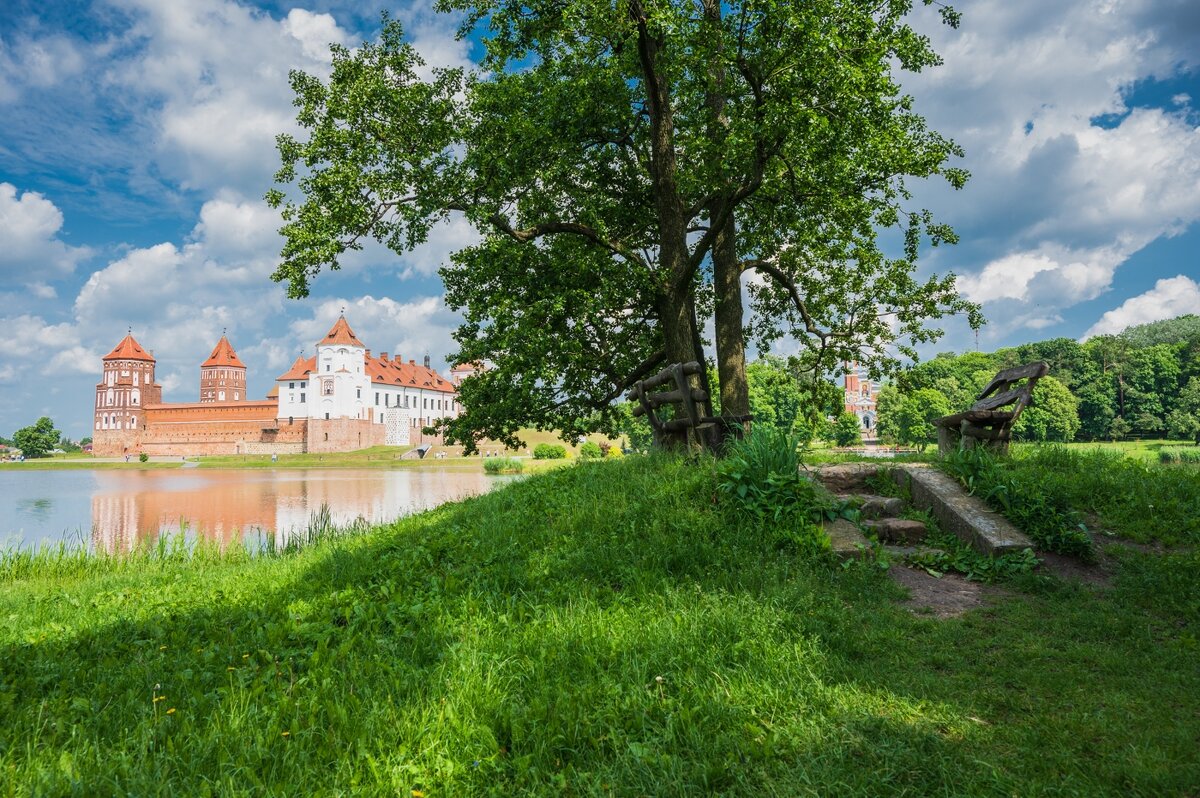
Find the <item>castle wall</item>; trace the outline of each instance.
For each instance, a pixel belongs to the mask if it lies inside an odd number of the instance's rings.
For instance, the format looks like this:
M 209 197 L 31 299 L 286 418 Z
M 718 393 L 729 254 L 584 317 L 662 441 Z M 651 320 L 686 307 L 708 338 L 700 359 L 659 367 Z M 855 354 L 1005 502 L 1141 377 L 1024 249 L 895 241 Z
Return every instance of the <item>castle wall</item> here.
M 372 422 L 368 419 L 308 419 L 307 452 L 346 452 L 386 444 L 386 425 Z
M 97 456 L 119 456 L 144 452 L 152 456 L 197 456 L 202 455 L 302 453 L 306 450 L 307 421 L 303 419 L 291 424 L 275 420 L 277 403 L 273 400 L 231 404 L 201 403 L 168 404 L 142 407 L 143 422 L 136 430 L 100 430 L 94 434 L 93 453 Z

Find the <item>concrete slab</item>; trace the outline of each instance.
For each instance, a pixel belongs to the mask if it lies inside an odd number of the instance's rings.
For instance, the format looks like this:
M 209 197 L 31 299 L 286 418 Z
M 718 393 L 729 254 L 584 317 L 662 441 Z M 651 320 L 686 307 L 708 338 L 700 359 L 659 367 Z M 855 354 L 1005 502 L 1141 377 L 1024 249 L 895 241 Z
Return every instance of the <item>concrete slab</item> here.
M 991 509 L 980 499 L 967 493 L 957 481 L 932 467 L 915 464 L 893 466 L 891 473 L 896 482 L 909 490 L 915 507 L 929 511 L 944 529 L 965 541 L 982 554 L 995 556 L 1034 547 L 1032 541 L 1005 518 Z
M 856 559 L 871 551 L 871 546 L 870 542 L 855 525 L 846 519 L 839 518 L 832 521 L 824 521 L 823 528 L 830 540 L 833 553 L 841 560 Z

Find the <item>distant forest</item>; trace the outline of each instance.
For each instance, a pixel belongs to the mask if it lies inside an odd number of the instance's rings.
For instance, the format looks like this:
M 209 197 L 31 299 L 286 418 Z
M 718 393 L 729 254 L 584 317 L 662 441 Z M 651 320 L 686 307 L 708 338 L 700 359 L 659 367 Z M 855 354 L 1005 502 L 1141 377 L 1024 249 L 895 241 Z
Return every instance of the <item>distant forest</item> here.
M 965 410 L 998 370 L 1039 360 L 1048 362 L 1051 376 L 1040 381 L 1034 395 L 1034 406 L 1024 414 L 1014 433 L 1027 440 L 1104 440 L 1131 437 L 1165 437 L 1194 440 L 1200 431 L 1200 316 L 1188 315 L 1130 328 L 1117 335 L 1098 336 L 1081 343 L 1064 337 L 983 353 L 943 354 L 899 374 L 895 383 L 884 387 L 879 400 L 880 432 L 885 435 L 904 403 L 920 396 L 923 403 Z

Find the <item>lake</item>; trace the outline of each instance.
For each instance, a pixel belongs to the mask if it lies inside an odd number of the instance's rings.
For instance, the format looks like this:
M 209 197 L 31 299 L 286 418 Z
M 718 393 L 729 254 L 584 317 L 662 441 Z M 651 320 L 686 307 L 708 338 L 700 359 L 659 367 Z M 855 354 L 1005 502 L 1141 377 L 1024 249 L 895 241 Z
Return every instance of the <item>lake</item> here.
M 464 497 L 479 494 L 512 480 L 473 471 L 426 468 L 396 469 L 294 469 L 247 470 L 229 469 L 82 470 L 26 470 L 0 468 L 0 544 L 30 546 L 62 541 L 112 553 L 128 551 L 165 533 L 208 538 L 225 544 L 244 539 L 254 548 L 269 534 L 281 545 L 291 532 L 307 528 L 310 514 L 327 504 L 335 524 L 347 524 L 361 517 L 371 522 L 385 521 Z

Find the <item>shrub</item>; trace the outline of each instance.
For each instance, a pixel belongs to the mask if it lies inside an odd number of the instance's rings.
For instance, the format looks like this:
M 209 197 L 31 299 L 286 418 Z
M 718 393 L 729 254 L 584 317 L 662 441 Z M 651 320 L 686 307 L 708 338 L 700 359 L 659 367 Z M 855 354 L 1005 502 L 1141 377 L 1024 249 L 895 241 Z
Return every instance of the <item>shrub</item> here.
M 147 453 L 143 452 L 139 454 L 139 461 L 144 463 L 148 461 L 149 457 Z
M 484 459 L 483 465 L 484 471 L 489 474 L 514 473 L 522 473 L 524 465 L 520 459 L 509 457 L 493 457 Z
M 837 445 L 841 447 L 860 445 L 862 441 L 860 420 L 852 413 L 845 412 L 837 417 L 833 427 L 833 435 Z
M 614 445 L 610 445 L 605 451 L 604 457 L 610 459 L 623 457 L 624 453 L 620 446 Z
M 598 459 L 602 457 L 604 453 L 600 445 L 592 441 L 586 441 L 579 446 L 579 457 L 582 459 Z
M 561 445 L 555 444 L 542 443 L 535 446 L 533 453 L 534 459 L 562 459 L 566 458 L 567 454 L 565 447 Z

